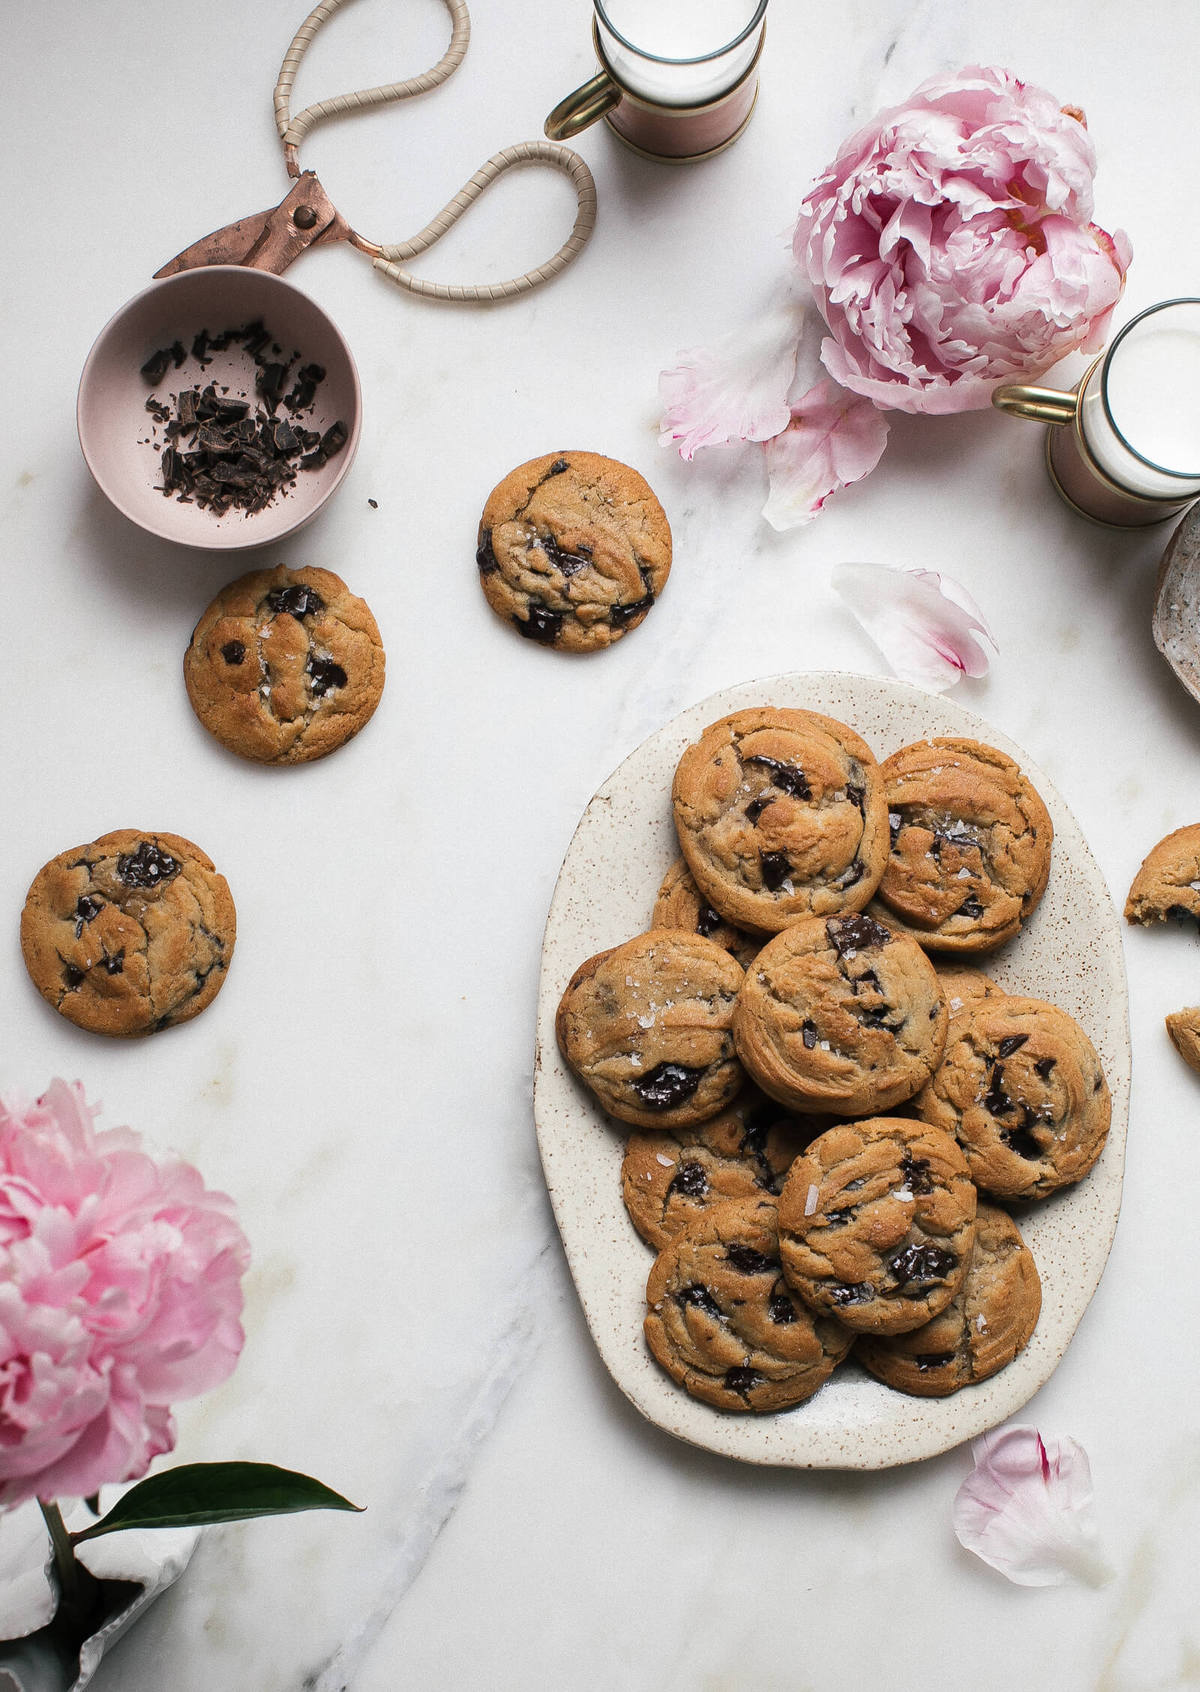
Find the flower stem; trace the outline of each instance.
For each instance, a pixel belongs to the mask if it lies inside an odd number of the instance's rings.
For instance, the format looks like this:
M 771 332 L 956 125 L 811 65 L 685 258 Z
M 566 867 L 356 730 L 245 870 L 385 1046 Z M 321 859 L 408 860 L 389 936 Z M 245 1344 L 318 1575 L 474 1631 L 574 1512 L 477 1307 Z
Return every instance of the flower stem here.
M 39 1499 L 38 1502 L 51 1539 L 55 1569 L 58 1578 L 63 1605 L 73 1608 L 78 1605 L 80 1598 L 80 1567 L 76 1559 L 70 1536 L 57 1504 Z

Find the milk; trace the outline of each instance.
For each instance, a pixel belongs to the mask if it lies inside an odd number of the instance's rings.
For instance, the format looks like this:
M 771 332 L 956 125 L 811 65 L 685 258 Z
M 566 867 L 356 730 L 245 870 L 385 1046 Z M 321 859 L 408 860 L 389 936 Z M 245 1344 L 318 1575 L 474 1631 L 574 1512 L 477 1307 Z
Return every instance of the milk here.
M 1185 498 L 1200 490 L 1200 301 L 1172 302 L 1138 321 L 1112 347 L 1103 365 L 1091 376 L 1083 395 L 1079 426 L 1096 462 L 1112 479 L 1131 492 L 1150 498 Z
M 745 41 L 732 46 L 760 12 L 759 0 L 598 0 L 597 29 L 605 59 L 617 80 L 640 98 L 672 106 L 694 106 L 714 99 L 733 86 L 753 62 L 763 27 L 761 18 Z

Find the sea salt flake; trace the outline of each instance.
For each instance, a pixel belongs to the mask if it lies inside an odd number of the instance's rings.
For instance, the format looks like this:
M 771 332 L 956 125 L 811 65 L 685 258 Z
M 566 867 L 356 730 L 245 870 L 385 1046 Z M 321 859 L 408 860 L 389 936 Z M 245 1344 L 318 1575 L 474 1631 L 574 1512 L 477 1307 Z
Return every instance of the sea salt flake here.
M 664 1167 L 675 1167 L 675 1160 L 661 1153 L 656 1154 L 656 1161 Z
M 819 1198 L 819 1187 L 815 1184 L 810 1184 L 807 1192 L 804 1210 L 805 1216 L 811 1216 L 817 1209 Z

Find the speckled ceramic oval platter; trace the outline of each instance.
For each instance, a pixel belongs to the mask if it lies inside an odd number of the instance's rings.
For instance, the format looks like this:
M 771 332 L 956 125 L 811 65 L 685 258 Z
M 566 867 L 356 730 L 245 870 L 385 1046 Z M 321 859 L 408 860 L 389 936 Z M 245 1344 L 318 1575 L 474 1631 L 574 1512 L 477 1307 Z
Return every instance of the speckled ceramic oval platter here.
M 592 1336 L 617 1385 L 645 1417 L 685 1441 L 740 1460 L 793 1467 L 875 1469 L 935 1456 L 1014 1415 L 1050 1376 L 1068 1345 L 1101 1278 L 1120 1210 L 1131 1066 L 1126 985 L 1118 915 L 1092 854 L 1067 806 L 1024 752 L 978 717 L 952 703 L 890 679 L 814 672 L 747 683 L 716 694 L 681 714 L 632 753 L 591 800 L 567 851 L 547 919 L 539 993 L 534 1108 L 542 1164 L 567 1258 Z M 944 1399 L 921 1399 L 890 1390 L 849 1360 L 809 1402 L 778 1415 L 728 1415 L 691 1398 L 652 1361 L 642 1338 L 646 1280 L 653 1257 L 623 1210 L 620 1175 L 625 1136 L 567 1069 L 556 1046 L 554 1011 L 574 969 L 589 956 L 646 930 L 660 880 L 677 852 L 670 803 L 671 778 L 683 749 L 719 716 L 761 703 L 813 709 L 852 724 L 881 759 L 909 742 L 936 735 L 971 736 L 1009 753 L 1031 777 L 1050 811 L 1056 835 L 1049 886 L 1039 909 L 1012 944 L 977 961 L 1004 989 L 1047 999 L 1067 1010 L 1089 1033 L 1101 1057 L 1113 1096 L 1112 1126 L 1101 1160 L 1083 1181 L 1048 1200 L 1014 1210 L 1043 1280 L 1043 1306 L 1036 1333 L 1020 1357 L 991 1379 Z

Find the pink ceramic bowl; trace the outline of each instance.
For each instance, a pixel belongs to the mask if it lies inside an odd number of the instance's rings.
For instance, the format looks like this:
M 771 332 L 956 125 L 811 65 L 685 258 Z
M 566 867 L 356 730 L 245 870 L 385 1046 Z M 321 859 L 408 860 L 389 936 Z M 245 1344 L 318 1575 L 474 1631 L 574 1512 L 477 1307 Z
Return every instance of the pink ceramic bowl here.
M 97 484 L 114 506 L 139 527 L 163 539 L 198 548 L 236 550 L 271 544 L 310 522 L 349 472 L 361 433 L 361 389 L 350 347 L 326 314 L 305 294 L 273 273 L 232 266 L 214 266 L 184 272 L 155 283 L 124 306 L 102 330 L 85 363 L 78 392 L 77 423 L 82 452 Z M 346 430 L 345 445 L 318 468 L 298 470 L 295 481 L 257 512 L 230 509 L 223 514 L 162 492 L 164 428 L 145 408 L 152 394 L 174 409 L 170 395 L 211 382 L 255 401 L 253 361 L 237 341 L 203 369 L 189 351 L 199 330 L 212 336 L 259 319 L 281 349 L 281 361 L 298 352 L 288 382 L 303 363 L 325 369 L 311 409 L 292 420 L 321 433 L 339 421 Z M 151 385 L 141 368 L 154 352 L 178 342 L 189 352 L 185 363 Z M 279 417 L 292 415 L 281 405 Z

